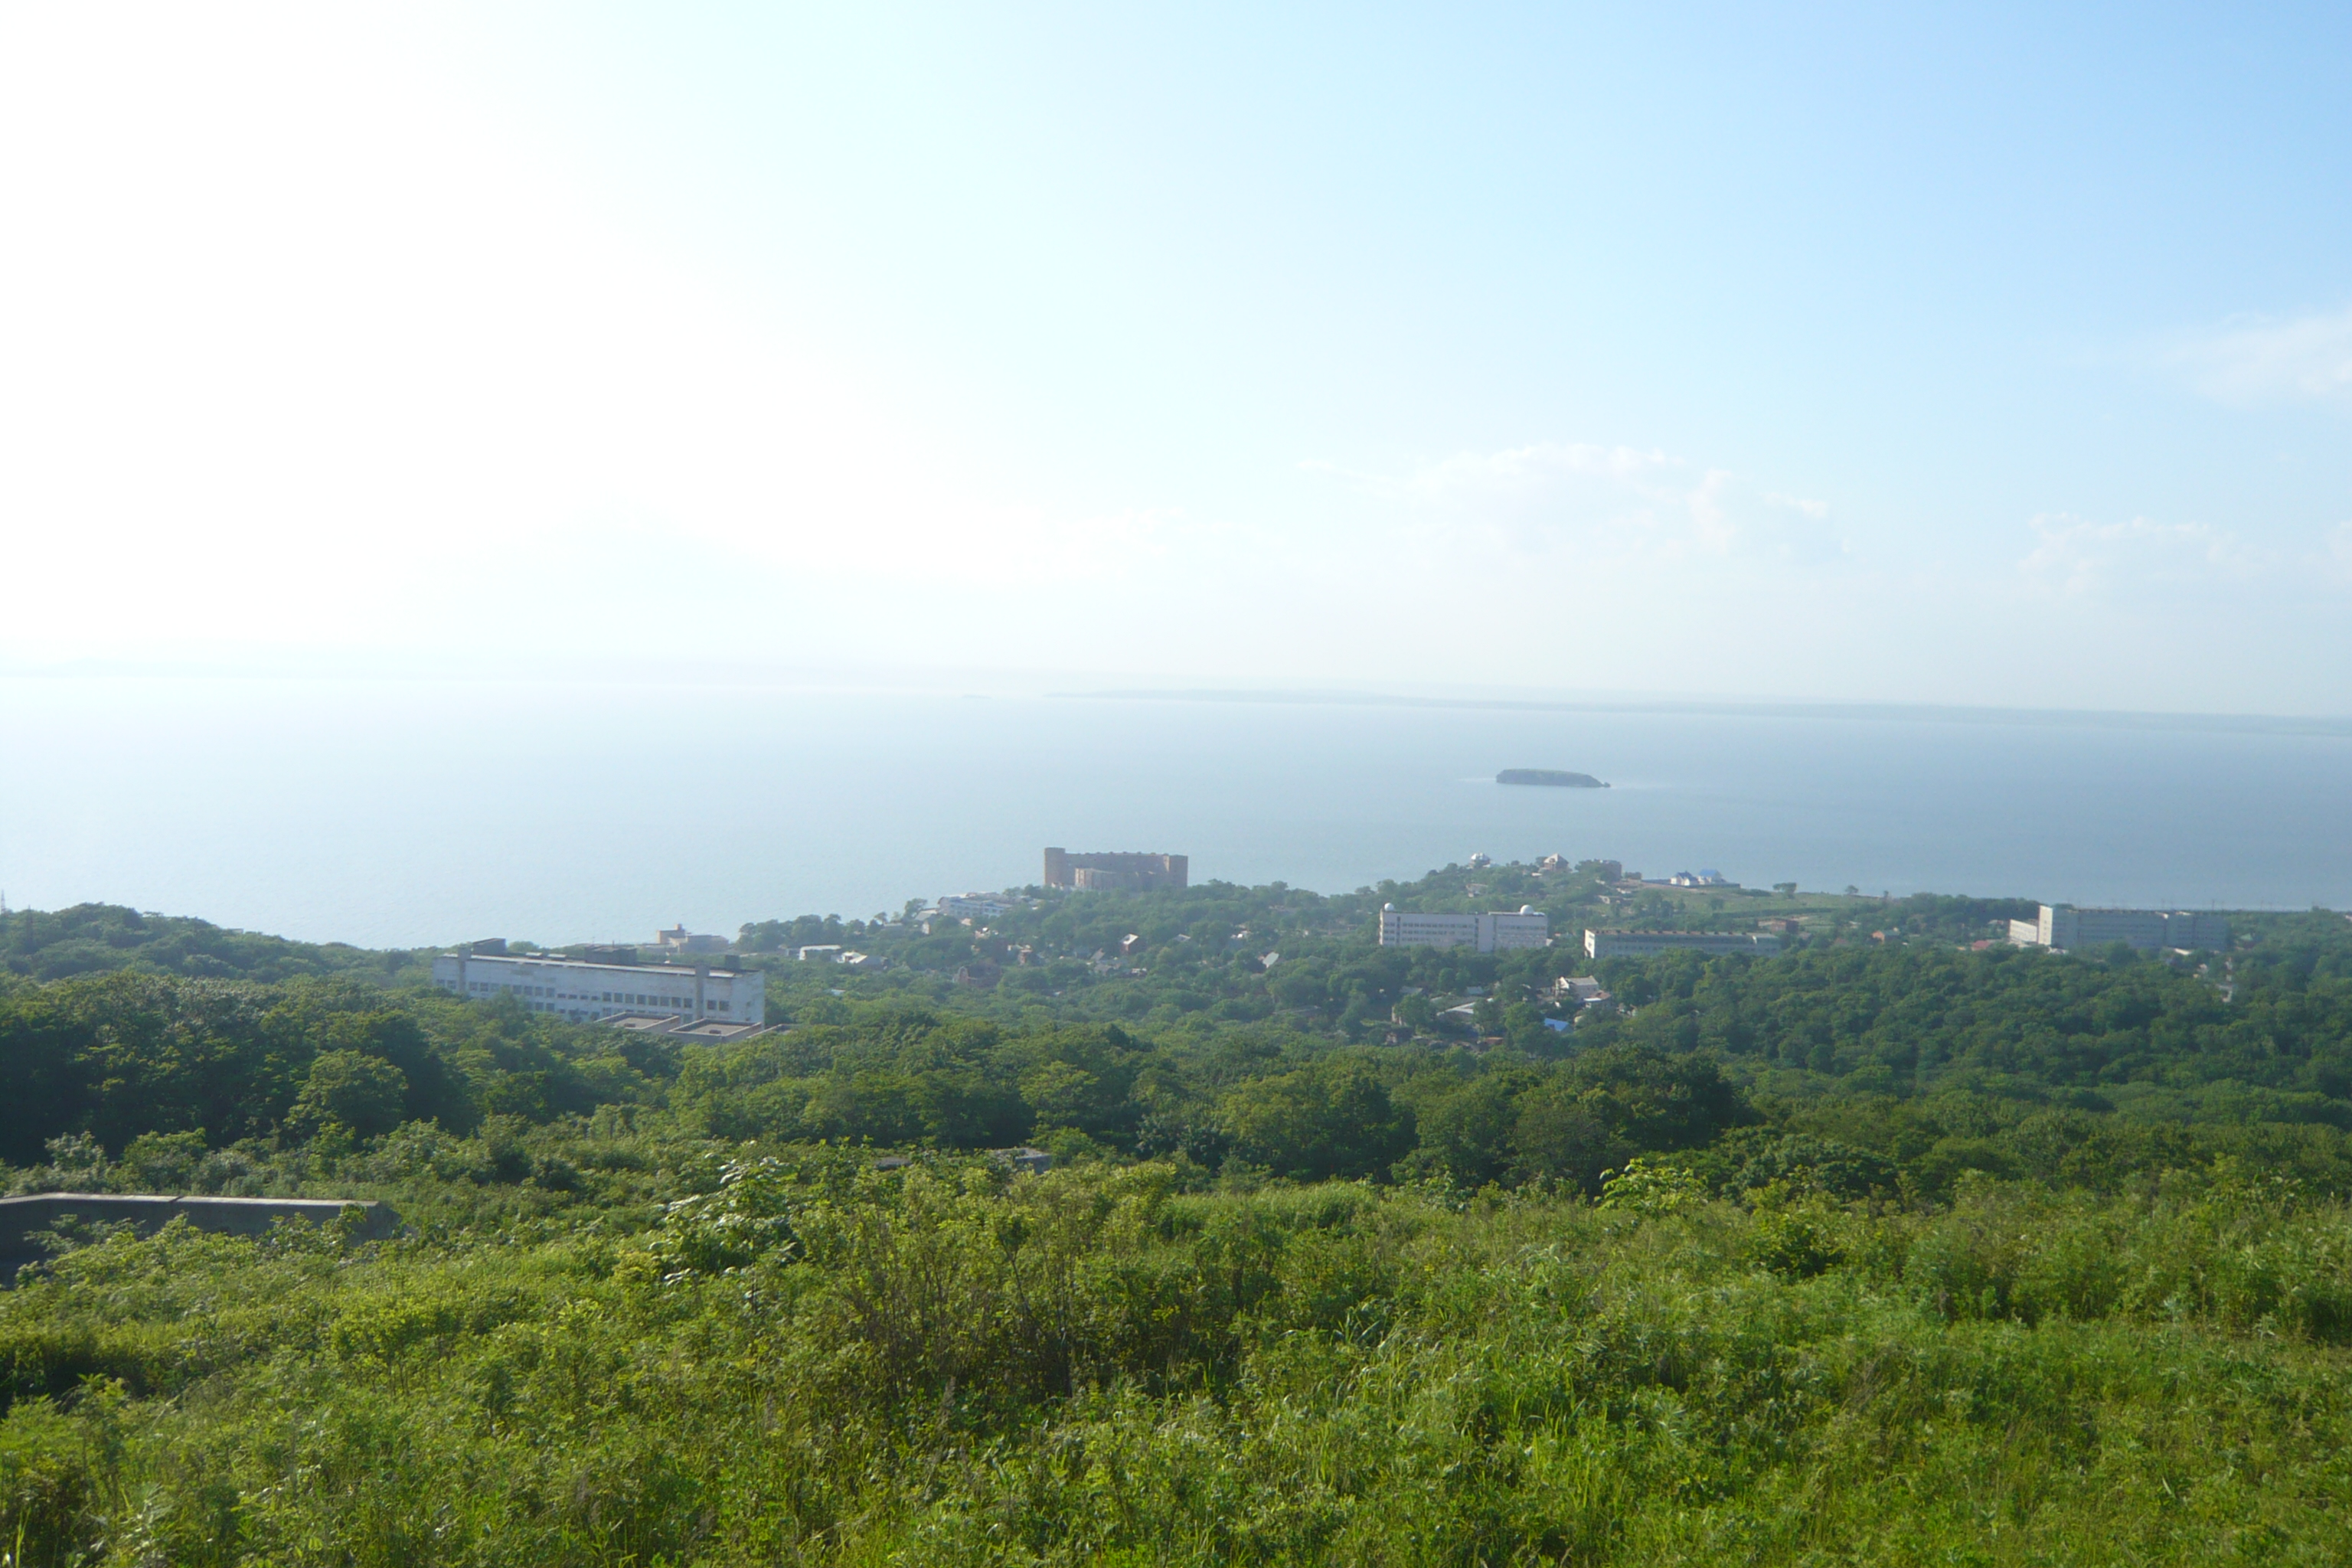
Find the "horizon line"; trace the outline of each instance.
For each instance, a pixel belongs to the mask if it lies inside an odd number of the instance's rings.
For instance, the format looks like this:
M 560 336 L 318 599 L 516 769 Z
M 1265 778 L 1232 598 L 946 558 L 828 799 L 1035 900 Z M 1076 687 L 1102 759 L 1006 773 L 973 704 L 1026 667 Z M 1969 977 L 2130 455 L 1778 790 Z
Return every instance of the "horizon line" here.
M 1651 698 L 1647 699 L 1450 697 L 1329 689 L 1296 690 L 1195 688 L 1133 688 L 1047 692 L 1048 699 L 1188 701 L 1209 703 L 1280 703 L 1543 712 L 1570 712 L 1853 720 L 1889 722 L 1939 722 L 2141 730 L 2208 731 L 2352 738 L 2352 717 L 2187 713 L 2122 710 L 2015 708 L 1986 705 L 1824 700 L 1803 701 Z

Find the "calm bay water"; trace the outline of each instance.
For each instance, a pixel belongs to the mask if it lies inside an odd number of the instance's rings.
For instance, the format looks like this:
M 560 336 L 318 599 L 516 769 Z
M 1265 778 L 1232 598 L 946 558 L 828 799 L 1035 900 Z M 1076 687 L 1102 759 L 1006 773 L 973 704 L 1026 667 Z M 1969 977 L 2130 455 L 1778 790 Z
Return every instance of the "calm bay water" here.
M 2339 736 L 1740 714 L 1538 712 L 1326 704 L 888 695 L 697 688 L 78 679 L 0 680 L 0 889 L 16 908 L 106 900 L 310 939 L 404 945 L 495 933 L 545 942 L 645 937 L 669 922 L 729 932 L 744 921 L 807 912 L 868 915 L 913 897 L 1034 881 L 1042 846 L 1183 851 L 1195 877 L 1342 890 L 1468 858 L 1607 857 L 1654 875 L 1710 866 L 1744 883 L 2026 896 L 2079 902 L 2285 908 L 2352 905 L 2352 739 Z M 1574 768 L 1612 782 L 1607 792 L 1496 787 L 1492 774 L 1508 766 Z

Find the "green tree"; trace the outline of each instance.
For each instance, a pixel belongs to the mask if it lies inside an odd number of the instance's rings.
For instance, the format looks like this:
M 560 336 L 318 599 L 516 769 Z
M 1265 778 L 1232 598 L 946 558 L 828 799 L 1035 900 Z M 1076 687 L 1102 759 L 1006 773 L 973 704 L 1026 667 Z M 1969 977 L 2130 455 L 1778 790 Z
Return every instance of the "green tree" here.
M 146 1132 L 133 1139 L 124 1151 L 121 1166 L 138 1190 L 160 1193 L 183 1193 L 194 1189 L 196 1171 L 208 1151 L 203 1130 L 178 1132 Z
M 1329 1056 L 1294 1071 L 1245 1083 L 1228 1092 L 1219 1102 L 1218 1120 L 1241 1158 L 1297 1178 L 1359 1177 L 1382 1173 L 1405 1152 L 1412 1136 L 1410 1123 L 1392 1102 L 1385 1086 L 1362 1060 Z
M 1418 1146 L 1401 1164 L 1399 1174 L 1417 1173 L 1433 1168 L 1443 1171 L 1462 1186 L 1477 1187 L 1501 1177 L 1510 1158 L 1514 1110 L 1509 1080 L 1500 1072 L 1486 1072 L 1416 1101 L 1413 1113 Z
M 332 1120 L 362 1136 L 373 1136 L 399 1125 L 408 1087 L 405 1076 L 390 1063 L 353 1049 L 322 1051 L 313 1061 L 289 1118 L 299 1127 L 317 1128 Z
M 1628 1149 L 1581 1100 L 1576 1085 L 1563 1078 L 1557 1078 L 1520 1094 L 1513 1103 L 1509 1142 L 1509 1174 L 1520 1182 L 1541 1179 L 1574 1185 L 1591 1194 L 1599 1193 L 1602 1173 L 1621 1163 Z

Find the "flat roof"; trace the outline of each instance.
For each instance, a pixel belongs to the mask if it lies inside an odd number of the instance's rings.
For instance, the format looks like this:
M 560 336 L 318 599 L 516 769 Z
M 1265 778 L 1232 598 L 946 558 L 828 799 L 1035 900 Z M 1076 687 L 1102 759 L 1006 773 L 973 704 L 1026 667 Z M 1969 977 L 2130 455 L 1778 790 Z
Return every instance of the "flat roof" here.
M 1759 935 L 1778 935 L 1774 932 L 1732 931 L 1654 931 L 1620 928 L 1588 928 L 1588 934 L 1652 938 L 1688 939 L 1693 938 L 1717 938 L 1725 940 L 1749 940 Z
M 593 1021 L 598 1024 L 665 1038 L 726 1041 L 770 1033 L 770 1026 L 743 1020 L 710 1018 L 692 1022 L 686 1013 L 663 1013 L 642 1010 L 601 1016 Z
M 707 969 L 712 975 L 752 975 L 758 971 L 710 964 L 625 964 L 614 962 L 568 957 L 526 954 L 483 954 L 453 952 L 437 955 L 475 963 L 527 964 L 676 975 L 692 975 L 699 969 Z

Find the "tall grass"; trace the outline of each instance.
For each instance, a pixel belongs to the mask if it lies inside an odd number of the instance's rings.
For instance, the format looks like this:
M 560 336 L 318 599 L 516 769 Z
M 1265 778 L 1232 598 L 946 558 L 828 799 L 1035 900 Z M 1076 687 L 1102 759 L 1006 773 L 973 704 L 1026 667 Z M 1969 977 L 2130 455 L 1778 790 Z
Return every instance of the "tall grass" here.
M 110 1238 L 0 1297 L 0 1540 L 26 1563 L 2338 1563 L 2349 1560 L 2352 1215 L 2231 1173 L 2124 1201 L 1974 1180 L 1938 1213 L 1890 1212 L 1778 1189 L 1756 1202 L 1599 1209 L 1574 1196 L 1338 1184 L 1183 1193 L 1166 1166 L 1076 1168 L 1034 1179 L 950 1163 L 886 1175 L 841 1168 L 718 1185 L 650 1233 L 463 1236 L 345 1248 L 326 1237 Z M 689 1245 L 730 1203 L 772 1220 L 750 1257 Z

